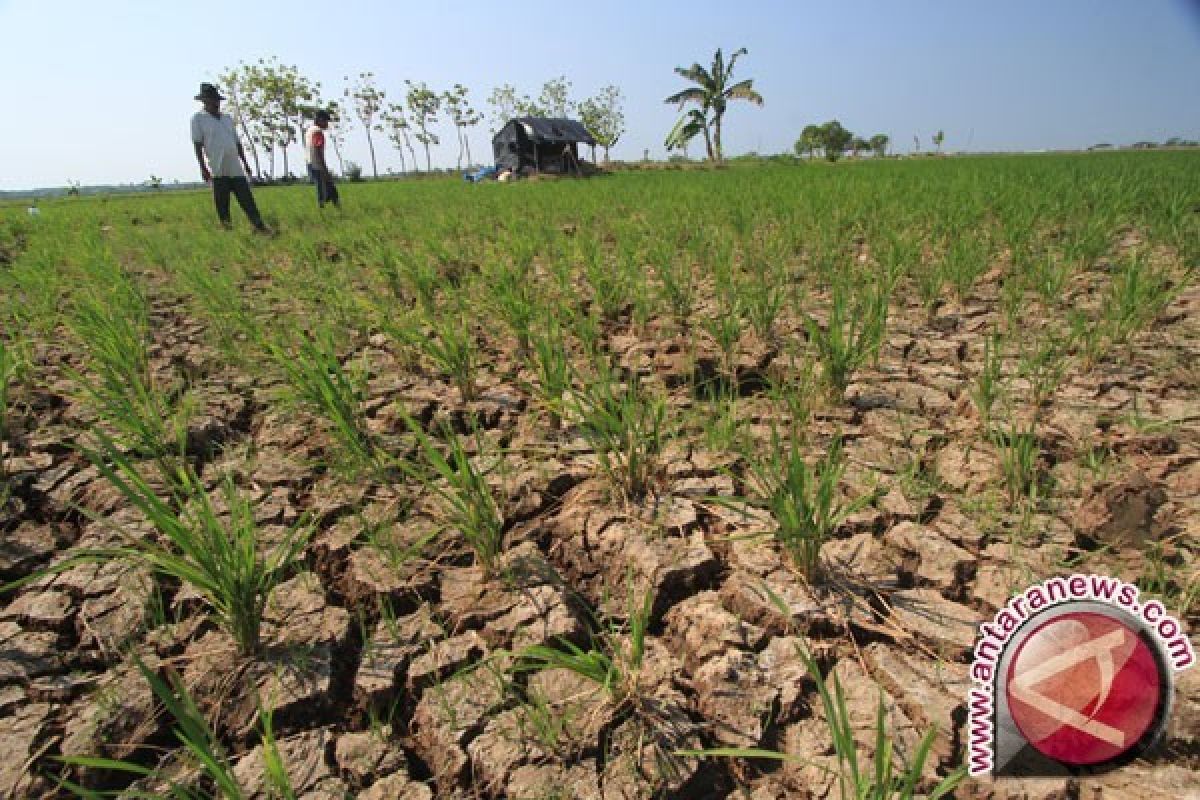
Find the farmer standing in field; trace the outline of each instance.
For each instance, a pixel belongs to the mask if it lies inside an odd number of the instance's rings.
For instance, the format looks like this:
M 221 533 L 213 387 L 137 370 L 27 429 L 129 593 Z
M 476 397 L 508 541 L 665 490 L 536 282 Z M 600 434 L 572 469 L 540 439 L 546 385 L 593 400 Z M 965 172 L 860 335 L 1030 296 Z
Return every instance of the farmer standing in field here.
M 191 134 L 203 181 L 212 183 L 214 200 L 220 223 L 227 229 L 232 227 L 230 215 L 230 193 L 234 196 L 257 232 L 270 233 L 259 213 L 246 176 L 251 172 L 231 117 L 220 112 L 220 102 L 225 99 L 213 84 L 203 83 L 195 99 L 203 103 L 204 110 L 196 113 L 191 119 Z
M 332 202 L 334 206 L 340 208 L 340 200 L 335 183 L 325 158 L 325 131 L 328 127 L 331 117 L 329 112 L 322 109 L 314 113 L 314 121 L 305 134 L 305 149 L 309 174 L 316 187 L 318 207 L 322 209 L 327 201 Z

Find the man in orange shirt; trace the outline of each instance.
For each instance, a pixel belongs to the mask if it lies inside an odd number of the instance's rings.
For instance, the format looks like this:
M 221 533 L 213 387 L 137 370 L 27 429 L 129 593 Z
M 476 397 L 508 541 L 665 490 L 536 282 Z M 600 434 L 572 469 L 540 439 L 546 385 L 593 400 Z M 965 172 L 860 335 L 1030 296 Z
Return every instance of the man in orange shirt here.
M 323 208 L 327 201 L 340 208 L 340 200 L 337 189 L 325 158 L 326 131 L 330 121 L 330 113 L 325 110 L 318 110 L 314 116 L 314 121 L 305 134 L 305 149 L 309 174 L 316 187 L 318 206 Z

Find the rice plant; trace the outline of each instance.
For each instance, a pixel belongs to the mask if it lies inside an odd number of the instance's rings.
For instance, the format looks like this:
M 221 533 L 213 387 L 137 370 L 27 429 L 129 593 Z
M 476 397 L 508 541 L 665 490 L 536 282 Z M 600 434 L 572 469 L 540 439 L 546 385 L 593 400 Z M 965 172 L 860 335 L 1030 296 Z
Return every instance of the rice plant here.
M 308 529 L 304 520 L 291 527 L 269 550 L 260 545 L 254 510 L 228 477 L 222 483 L 220 508 L 190 468 L 179 469 L 168 498 L 162 498 L 133 461 L 102 433 L 95 433 L 101 447 L 86 454 L 100 472 L 132 507 L 140 511 L 163 539 L 142 536 L 119 527 L 114 529 L 124 542 L 118 546 L 83 550 L 49 570 L 55 573 L 87 561 L 131 560 L 190 587 L 199 595 L 219 625 L 229 633 L 243 655 L 251 656 L 260 652 L 262 615 L 272 589 L 291 574 L 307 543 Z M 4 592 L 44 575 L 42 571 L 0 589 Z
M 550 416 L 553 426 L 557 428 L 561 422 L 564 411 L 564 397 L 572 382 L 572 370 L 570 358 L 566 349 L 566 343 L 561 330 L 556 324 L 551 323 L 545 329 L 532 334 L 529 360 L 537 379 L 537 383 L 533 390 Z
M 266 342 L 266 346 L 275 364 L 286 376 L 292 394 L 300 403 L 325 420 L 346 464 L 355 472 L 376 470 L 385 466 L 387 459 L 368 429 L 362 407 L 365 392 L 363 377 L 350 373 L 339 358 L 333 334 L 329 328 L 321 326 L 312 333 L 302 332 L 295 338 L 295 344 L 290 346 L 279 340 Z
M 773 431 L 771 445 L 756 454 L 747 454 L 747 474 L 759 499 L 745 502 L 763 506 L 771 515 L 776 527 L 774 534 L 796 567 L 807 578 L 812 579 L 817 573 L 822 545 L 830 539 L 844 520 L 871 501 L 869 494 L 846 502 L 839 494 L 838 484 L 846 468 L 840 438 L 833 438 L 824 456 L 811 467 L 804 460 L 795 434 L 783 441 L 777 431 Z
M 154 380 L 149 365 L 147 312 L 144 299 L 127 284 L 119 284 L 111 292 L 86 294 L 78 300 L 69 324 L 88 357 L 90 376 L 69 369 L 68 374 L 100 418 L 114 430 L 123 445 L 144 456 L 154 459 L 164 479 L 174 480 L 186 447 L 186 430 L 191 408 L 187 402 L 175 402 Z
M 416 439 L 422 464 L 418 465 L 403 461 L 399 462 L 400 469 L 435 495 L 439 502 L 447 526 L 460 534 L 474 553 L 476 562 L 487 579 L 495 576 L 502 556 L 505 522 L 500 503 L 488 484 L 484 473 L 473 462 L 458 436 L 451 431 L 442 429 L 442 446 L 427 434 L 415 420 L 405 415 L 406 423 Z
M 432 328 L 432 334 L 418 333 L 412 343 L 456 386 L 464 402 L 471 402 L 477 398 L 477 387 L 476 382 L 480 359 L 479 347 L 468 320 L 461 316 L 457 318 L 441 318 L 427 320 Z
M 838 764 L 838 795 L 846 800 L 911 800 L 919 796 L 932 800 L 950 795 L 966 777 L 966 768 L 960 765 L 927 793 L 918 789 L 938 731 L 931 729 L 922 738 L 905 764 L 898 764 L 886 706 L 881 692 L 876 712 L 874 749 L 871 755 L 871 769 L 867 770 L 862 762 L 844 692 L 836 672 L 829 676 L 824 676 L 814 657 L 798 645 L 797 650 L 810 674 L 816 677 L 816 686 Z
M 922 780 L 937 734 L 937 729 L 928 730 L 907 758 L 899 758 L 893 738 L 893 727 L 881 692 L 876 710 L 873 749 L 865 755 L 854 737 L 854 725 L 846 703 L 845 692 L 836 673 L 825 675 L 816 660 L 805 648 L 797 645 L 797 652 L 814 678 L 825 724 L 837 763 L 837 797 L 843 800 L 933 800 L 950 796 L 967 777 L 966 766 L 958 766 L 929 789 L 922 787 Z M 804 756 L 757 748 L 714 748 L 702 750 L 678 751 L 680 756 L 773 760 L 805 763 L 811 761 Z
M 130 761 L 93 757 L 61 757 L 56 760 L 67 766 L 110 771 L 129 776 L 136 781 L 131 787 L 104 791 L 87 788 L 64 778 L 55 779 L 60 787 L 85 800 L 120 797 L 136 800 L 247 800 L 251 795 L 238 780 L 233 759 L 191 696 L 178 673 L 172 668 L 167 668 L 167 680 L 163 680 L 139 658 L 135 656 L 135 664 L 149 684 L 155 696 L 174 720 L 173 734 L 188 759 L 197 769 L 182 771 L 191 779 L 186 781 Z M 275 737 L 271 709 L 259 708 L 259 729 L 263 750 L 264 783 L 270 796 L 282 800 L 295 800 L 296 794 Z M 164 786 L 153 790 L 138 788 L 138 779 L 144 784 Z
M 602 470 L 617 490 L 629 500 L 640 499 L 652 488 L 659 466 L 659 456 L 669 436 L 666 423 L 666 405 L 662 397 L 649 391 L 635 373 L 623 383 L 606 367 L 602 367 L 598 376 L 589 382 L 572 398 L 571 407 L 579 421 L 579 431 L 595 452 Z
M 517 341 L 519 353 L 524 353 L 529 350 L 532 330 L 539 313 L 539 305 L 534 292 L 530 274 L 513 268 L 501 268 L 492 278 L 491 304 L 495 309 L 498 317 L 507 325 Z
M 653 590 L 648 588 L 639 597 L 629 582 L 626 613 L 627 621 L 623 627 L 608 623 L 599 634 L 594 635 L 587 649 L 582 648 L 570 641 L 561 639 L 554 644 L 529 647 L 519 652 L 514 671 L 523 672 L 565 669 L 591 682 L 603 690 L 614 708 L 621 709 L 631 704 L 636 707 L 640 692 L 639 676 L 645 656 L 645 639 L 648 631 L 654 598 Z
M 809 338 L 816 348 L 822 364 L 825 383 L 833 395 L 841 396 L 854 372 L 873 359 L 880 349 L 885 335 L 890 293 L 885 286 L 877 284 L 870 289 L 850 297 L 850 289 L 840 281 L 834 285 L 827 325 L 823 328 L 809 316 L 806 321 Z
M 13 386 L 16 382 L 23 367 L 23 360 L 19 355 L 19 350 L 15 343 L 0 337 L 0 446 L 8 442 L 10 431 L 9 415 L 10 411 L 10 393 Z M 0 454 L 0 475 L 3 475 L 3 456 Z
M 998 455 L 1009 498 L 1014 503 L 1025 503 L 1036 504 L 1038 499 L 1039 481 L 1040 446 L 1032 421 L 1026 430 L 994 431 L 989 435 Z
M 984 338 L 984 345 L 982 365 L 971 389 L 971 397 L 985 429 L 990 425 L 992 412 L 997 400 L 1004 394 L 1004 388 L 1002 382 L 1002 347 L 1000 337 L 994 333 Z
M 1104 298 L 1101 314 L 1106 323 L 1109 337 L 1114 344 L 1124 344 L 1132 334 L 1150 324 L 1169 302 L 1173 294 L 1170 282 L 1162 272 L 1154 270 L 1140 253 L 1134 251 L 1122 264 Z

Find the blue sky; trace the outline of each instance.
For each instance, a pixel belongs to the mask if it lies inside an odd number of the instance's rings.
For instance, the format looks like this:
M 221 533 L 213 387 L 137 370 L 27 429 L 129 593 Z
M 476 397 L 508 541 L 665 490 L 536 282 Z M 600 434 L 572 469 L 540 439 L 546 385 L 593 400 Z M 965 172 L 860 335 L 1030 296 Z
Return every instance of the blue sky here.
M 562 74 L 573 81 L 576 98 L 616 83 L 626 96 L 627 134 L 614 150 L 614 158 L 664 157 L 662 141 L 677 113 L 661 100 L 684 85 L 671 68 L 709 59 L 716 47 L 750 49 L 738 65 L 738 77 L 753 77 L 766 106 L 734 106 L 726 118 L 727 153 L 786 151 L 805 124 L 836 118 L 858 134 L 888 133 L 900 152 L 943 128 L 948 150 L 1033 150 L 1200 136 L 1200 0 L 1054 0 L 859 2 L 618 2 L 588 5 L 523 0 L 519 3 L 473 2 L 225 2 L 0 0 L 0 66 L 8 115 L 0 131 L 0 189 L 145 180 L 152 173 L 168 179 L 198 179 L 187 132 L 197 86 L 231 64 L 274 55 L 322 83 L 329 96 L 341 96 L 344 75 L 372 69 L 385 89 L 398 97 L 408 77 L 439 89 L 464 82 L 483 112 L 492 87 L 508 82 L 535 96 L 544 80 Z M 453 133 L 446 127 L 434 163 L 452 167 L 456 156 Z M 366 164 L 365 140 L 357 127 L 349 133 L 348 157 Z M 471 134 L 475 155 L 491 152 L 486 123 Z M 400 164 L 386 143 L 380 148 L 380 170 Z

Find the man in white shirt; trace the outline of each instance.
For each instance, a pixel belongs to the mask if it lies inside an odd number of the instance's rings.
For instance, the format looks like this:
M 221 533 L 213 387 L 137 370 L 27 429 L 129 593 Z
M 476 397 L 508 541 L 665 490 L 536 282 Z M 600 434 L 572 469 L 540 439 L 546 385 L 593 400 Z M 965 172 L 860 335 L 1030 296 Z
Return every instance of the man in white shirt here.
M 200 92 L 194 98 L 204 104 L 204 110 L 196 113 L 191 119 L 191 134 L 203 181 L 212 183 L 215 205 L 222 227 L 231 228 L 230 193 L 234 195 L 256 231 L 269 234 L 256 205 L 246 175 L 251 172 L 231 117 L 220 112 L 220 102 L 225 99 L 213 84 L 202 82 Z
M 314 113 L 314 122 L 306 131 L 304 141 L 309 174 L 316 187 L 318 206 L 322 209 L 327 201 L 340 208 L 340 200 L 337 189 L 325 158 L 326 131 L 329 125 L 331 114 L 323 109 Z

